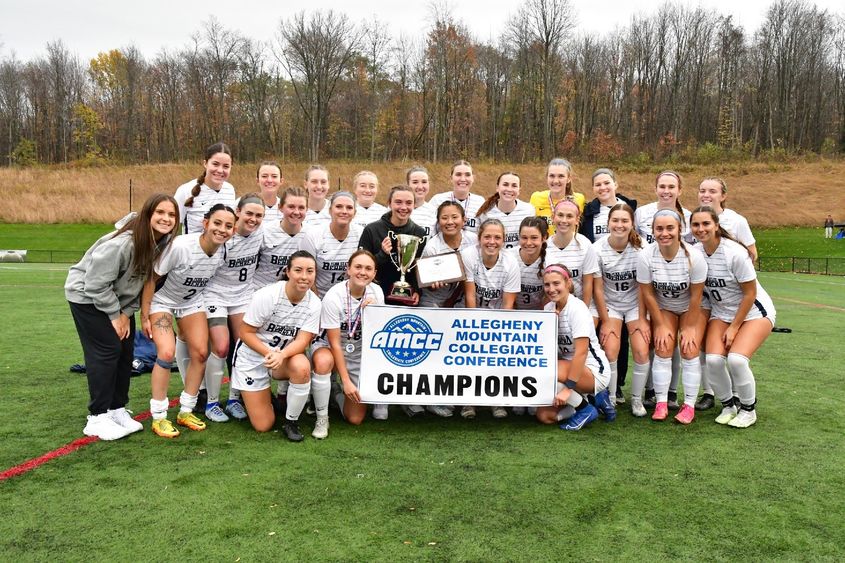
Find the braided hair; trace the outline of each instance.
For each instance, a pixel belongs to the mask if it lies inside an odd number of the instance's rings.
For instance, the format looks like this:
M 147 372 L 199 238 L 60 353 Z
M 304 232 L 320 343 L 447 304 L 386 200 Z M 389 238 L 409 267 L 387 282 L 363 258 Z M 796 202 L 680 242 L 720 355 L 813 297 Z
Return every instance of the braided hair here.
M 206 148 L 203 161 L 205 163 L 209 160 L 216 154 L 221 153 L 229 155 L 231 158 L 231 149 L 224 142 L 218 142 Z M 184 203 L 185 207 L 192 207 L 194 199 L 200 194 L 201 189 L 205 182 L 206 169 L 204 168 L 202 173 L 198 177 L 195 185 L 192 189 L 191 194 Z

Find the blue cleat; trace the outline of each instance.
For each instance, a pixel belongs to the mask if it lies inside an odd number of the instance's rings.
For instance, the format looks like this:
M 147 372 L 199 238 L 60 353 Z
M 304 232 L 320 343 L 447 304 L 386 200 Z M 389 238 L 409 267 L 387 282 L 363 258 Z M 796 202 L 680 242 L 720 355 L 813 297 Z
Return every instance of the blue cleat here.
M 575 430 L 581 430 L 584 426 L 598 418 L 598 412 L 594 406 L 589 404 L 582 409 L 577 411 L 566 423 L 560 425 L 561 429 L 574 431 Z
M 606 422 L 611 422 L 615 420 L 617 415 L 615 407 L 612 401 L 608 390 L 603 390 L 595 396 L 595 405 L 598 410 L 598 412 L 604 416 Z

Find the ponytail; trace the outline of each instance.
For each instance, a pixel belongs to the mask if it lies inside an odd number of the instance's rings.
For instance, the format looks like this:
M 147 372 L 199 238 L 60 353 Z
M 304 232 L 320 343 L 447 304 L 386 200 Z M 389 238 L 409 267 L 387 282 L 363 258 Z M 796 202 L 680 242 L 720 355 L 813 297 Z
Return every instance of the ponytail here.
M 194 199 L 200 194 L 201 188 L 204 183 L 206 173 L 204 169 L 203 171 L 197 179 L 195 185 L 192 189 L 190 197 L 188 197 L 184 203 L 185 207 L 192 207 Z
M 489 211 L 489 210 L 498 205 L 500 197 L 499 193 L 496 190 L 491 196 L 487 198 L 476 212 L 476 216 L 480 217 Z

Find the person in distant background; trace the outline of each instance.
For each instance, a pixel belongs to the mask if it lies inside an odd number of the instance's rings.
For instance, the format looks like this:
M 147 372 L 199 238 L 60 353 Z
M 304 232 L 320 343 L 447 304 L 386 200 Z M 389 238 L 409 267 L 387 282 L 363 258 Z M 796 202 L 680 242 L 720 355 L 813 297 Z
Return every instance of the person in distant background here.
M 834 221 L 831 215 L 829 213 L 824 223 L 825 235 L 825 239 L 829 239 L 833 237 L 833 233 Z

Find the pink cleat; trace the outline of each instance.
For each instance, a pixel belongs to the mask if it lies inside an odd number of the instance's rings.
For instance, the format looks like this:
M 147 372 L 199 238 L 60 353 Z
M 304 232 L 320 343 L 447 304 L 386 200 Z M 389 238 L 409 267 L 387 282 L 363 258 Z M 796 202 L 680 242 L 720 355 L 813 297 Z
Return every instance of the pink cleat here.
M 695 415 L 695 411 L 693 406 L 686 404 L 684 404 L 678 413 L 674 418 L 674 420 L 682 424 L 687 425 L 691 423 L 694 419 Z
M 663 401 L 664 402 L 657 402 L 652 416 L 652 420 L 660 421 L 665 420 L 668 416 L 668 406 L 667 402 Z

